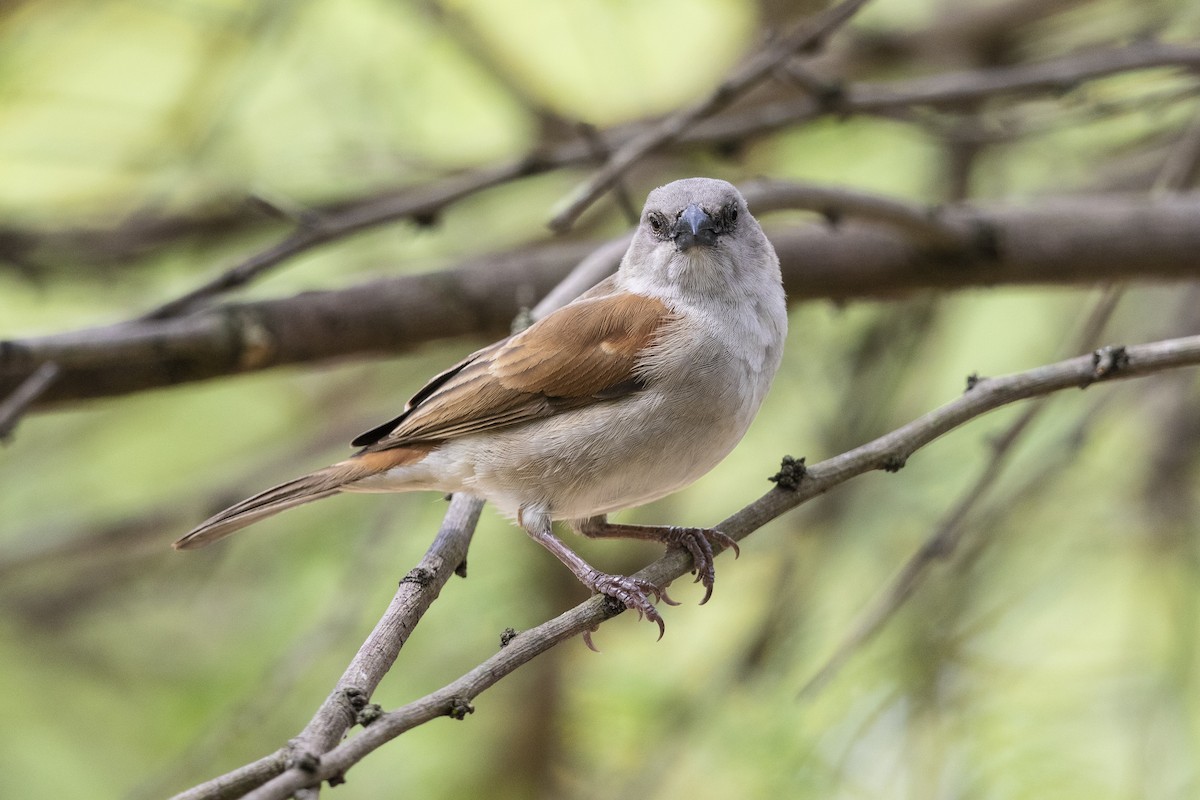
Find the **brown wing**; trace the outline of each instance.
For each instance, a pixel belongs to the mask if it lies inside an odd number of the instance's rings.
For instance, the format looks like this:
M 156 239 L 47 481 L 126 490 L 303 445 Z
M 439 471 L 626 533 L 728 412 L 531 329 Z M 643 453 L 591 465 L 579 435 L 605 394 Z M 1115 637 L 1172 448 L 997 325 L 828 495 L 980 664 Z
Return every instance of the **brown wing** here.
M 590 293 L 538 322 L 525 331 L 475 353 L 429 382 L 410 402 L 403 415 L 355 439 L 353 445 L 378 450 L 452 438 L 543 417 L 603 399 L 610 399 L 636 390 L 640 386 L 636 370 L 640 354 L 671 315 L 662 301 L 627 293 Z

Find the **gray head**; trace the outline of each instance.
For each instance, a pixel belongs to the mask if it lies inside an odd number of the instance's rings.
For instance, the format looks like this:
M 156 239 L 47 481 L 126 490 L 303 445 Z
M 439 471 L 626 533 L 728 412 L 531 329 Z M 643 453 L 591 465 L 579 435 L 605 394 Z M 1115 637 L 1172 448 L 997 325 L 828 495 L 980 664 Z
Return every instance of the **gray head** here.
M 736 187 L 726 181 L 708 178 L 688 178 L 667 184 L 650 192 L 640 218 L 640 223 L 622 266 L 622 271 L 631 283 L 649 288 L 669 286 L 681 293 L 701 292 L 710 295 L 725 290 L 733 276 L 746 270 L 766 270 L 778 275 L 778 262 L 773 250 Z

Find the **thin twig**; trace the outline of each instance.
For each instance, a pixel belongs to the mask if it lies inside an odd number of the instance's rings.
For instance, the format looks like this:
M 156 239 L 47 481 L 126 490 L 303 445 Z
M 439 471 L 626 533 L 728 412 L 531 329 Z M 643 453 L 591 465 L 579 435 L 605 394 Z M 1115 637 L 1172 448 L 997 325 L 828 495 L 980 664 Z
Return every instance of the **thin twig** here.
M 1047 406 L 1048 396 L 1042 396 L 1030 402 L 1025 409 L 991 444 L 991 455 L 975 480 L 896 575 L 856 620 L 831 654 L 799 690 L 799 698 L 810 699 L 825 688 L 858 650 L 875 636 L 911 597 L 929 574 L 934 563 L 949 560 L 971 528 L 965 524 L 969 516 L 988 494 L 1003 472 L 1015 445 Z M 1074 352 L 1094 346 L 1123 293 L 1123 288 L 1109 287 L 1097 300 L 1085 323 L 1075 346 L 1069 348 Z
M 935 562 L 949 560 L 971 528 L 965 523 L 969 516 L 999 479 L 1014 445 L 1047 406 L 1048 396 L 1035 401 L 992 442 L 992 455 L 976 480 L 886 587 L 852 625 L 851 629 L 821 666 L 804 684 L 799 693 L 800 698 L 811 698 L 829 684 L 854 653 L 879 632 L 924 582 Z M 1179 191 L 1188 186 L 1200 161 L 1200 116 L 1196 116 L 1165 160 L 1151 194 Z M 1095 344 L 1125 291 L 1124 283 L 1107 286 L 1096 302 L 1071 350 L 1077 352 Z
M 343 238 L 366 229 L 405 218 L 427 218 L 464 197 L 528 174 L 534 169 L 528 161 L 522 160 L 469 172 L 445 180 L 428 187 L 417 187 L 411 191 L 385 197 L 327 216 L 314 215 L 305 219 L 295 231 L 279 243 L 254 255 L 194 289 L 143 314 L 139 321 L 159 320 L 177 316 L 190 310 L 202 301 L 242 286 L 290 258 L 323 243 Z
M 838 28 L 849 20 L 868 0 L 845 0 L 831 8 L 803 22 L 775 45 L 753 55 L 702 100 L 673 114 L 658 124 L 625 142 L 611 153 L 604 166 L 571 193 L 564 208 L 549 221 L 550 228 L 558 233 L 567 230 L 589 206 L 607 190 L 631 167 L 649 153 L 679 138 L 698 121 L 707 117 L 726 107 L 735 99 L 770 75 L 778 66 L 798 52 L 816 49 Z
M 618 205 L 630 225 L 638 225 L 640 214 L 623 176 L 614 181 L 613 192 Z M 586 122 L 580 122 L 577 128 L 595 158 L 602 163 L 607 160 L 610 155 L 607 145 L 594 126 Z
M 439 532 L 419 564 L 400 583 L 399 588 L 384 614 L 358 651 L 328 697 L 302 732 L 285 747 L 266 757 L 176 795 L 172 800 L 232 800 L 296 765 L 304 765 L 319 758 L 342 738 L 391 666 L 417 623 L 465 557 L 483 504 L 466 495 L 458 495 L 452 501 Z
M 683 145 L 737 144 L 828 115 L 874 114 L 890 117 L 914 104 L 937 107 L 981 100 L 998 94 L 1045 93 L 1115 74 L 1164 67 L 1200 69 L 1200 47 L 1147 40 L 1120 47 L 1068 55 L 1027 65 L 947 73 L 926 78 L 849 84 L 825 83 L 822 93 L 797 100 L 769 103 L 703 119 L 681 131 L 676 140 Z M 323 235 L 304 234 L 303 227 L 268 249 L 254 255 L 208 283 L 216 294 L 249 281 L 240 272 L 267 269 L 295 255 L 367 228 L 405 218 L 426 219 L 441 210 L 431 199 L 448 196 L 455 202 L 471 193 L 454 188 L 474 174 L 479 189 L 559 168 L 585 164 L 594 159 L 593 149 L 580 139 L 549 147 L 539 146 L 522 159 L 482 170 L 511 170 L 512 177 L 487 180 L 486 174 L 470 173 L 443 178 L 418 188 L 404 188 L 317 206 L 305 221 L 319 220 Z M 67 251 L 56 260 L 79 261 L 102 253 L 101 263 L 126 259 L 186 237 L 246 226 L 246 215 L 226 212 L 213 216 L 194 218 L 179 216 L 155 218 L 141 214 L 112 230 L 68 229 L 47 232 L 0 227 L 0 251 L 10 260 L 28 262 L 35 247 L 51 247 Z M 612 154 L 656 129 L 654 124 L 636 123 L 596 131 L 596 139 Z M 201 298 L 183 297 L 147 313 L 146 317 L 174 315 Z M 363 219 L 359 225 L 341 225 L 343 216 Z
M 538 318 L 569 301 L 600 281 L 616 270 L 633 237 L 633 233 L 629 232 L 599 246 L 577 264 L 575 268 L 533 309 L 533 318 Z
M 716 526 L 736 541 L 744 538 L 774 518 L 856 476 L 878 469 L 896 471 L 916 450 L 982 414 L 1017 401 L 1110 380 L 1138 377 L 1180 367 L 1200 365 L 1200 335 L 1135 346 L 1112 348 L 1008 376 L 981 380 L 974 388 L 952 402 L 872 442 L 812 466 L 794 489 L 776 488 Z M 382 715 L 360 733 L 327 753 L 311 771 L 290 770 L 247 796 L 249 800 L 284 800 L 297 790 L 332 778 L 339 779 L 353 766 L 382 745 L 413 728 L 444 715 L 460 719 L 472 711 L 471 701 L 511 672 L 557 644 L 592 629 L 618 613 L 603 597 L 595 597 L 511 640 L 500 651 L 458 679 L 412 703 Z M 674 549 L 635 575 L 663 587 L 687 573 L 691 562 L 687 555 Z
M 942 218 L 939 208 L 843 187 L 775 180 L 757 180 L 742 188 L 748 203 L 756 213 L 787 209 L 804 209 L 821 213 L 835 223 L 846 217 L 885 224 L 905 233 L 921 246 L 948 251 L 960 250 L 969 245 L 969 231 L 947 224 Z
M 10 393 L 0 404 L 0 442 L 7 443 L 21 418 L 34 402 L 48 389 L 61 373 L 60 367 L 53 360 L 41 364 Z
M 975 103 L 998 95 L 1060 93 L 1076 88 L 1086 82 L 1117 74 L 1160 68 L 1173 67 L 1194 71 L 1200 70 L 1200 46 L 1141 41 L 1125 47 L 1099 49 L 1017 66 L 966 70 L 897 81 L 852 83 L 816 96 L 808 95 L 799 99 L 769 103 L 737 113 L 710 118 L 699 123 L 680 140 L 684 143 L 701 143 L 715 141 L 742 141 L 788 126 L 811 121 L 826 115 L 850 116 L 858 114 L 891 115 L 897 110 L 919 106 L 944 107 Z

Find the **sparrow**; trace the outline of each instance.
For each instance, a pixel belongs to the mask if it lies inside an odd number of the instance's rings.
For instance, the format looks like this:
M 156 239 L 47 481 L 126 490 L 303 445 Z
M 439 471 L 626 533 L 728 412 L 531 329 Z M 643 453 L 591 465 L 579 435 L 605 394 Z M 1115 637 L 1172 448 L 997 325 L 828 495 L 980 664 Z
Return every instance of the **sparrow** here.
M 402 492 L 422 490 L 475 495 L 491 503 L 552 553 L 592 591 L 612 597 L 658 625 L 660 638 L 666 626 L 651 600 L 674 604 L 664 590 L 645 580 L 600 572 L 575 553 L 552 532 L 552 521 L 562 520 L 585 537 L 621 537 L 654 541 L 689 552 L 708 601 L 714 582 L 714 546 L 737 548 L 732 539 L 713 529 L 609 523 L 607 514 L 657 500 L 690 484 L 718 464 L 743 437 L 768 391 L 781 360 L 787 328 L 786 304 L 777 255 L 737 189 L 726 181 L 690 177 L 650 191 L 632 242 L 616 273 L 521 332 L 475 352 L 427 382 L 395 418 L 358 436 L 351 445 L 362 449 L 345 460 L 261 492 L 209 518 L 173 544 L 176 549 L 200 548 L 285 509 L 343 492 Z

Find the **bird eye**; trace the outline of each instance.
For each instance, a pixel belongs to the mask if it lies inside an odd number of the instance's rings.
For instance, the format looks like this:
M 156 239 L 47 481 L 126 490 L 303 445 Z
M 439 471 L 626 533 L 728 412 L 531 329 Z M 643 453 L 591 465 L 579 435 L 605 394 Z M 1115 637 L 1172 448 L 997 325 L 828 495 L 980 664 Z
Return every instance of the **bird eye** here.
M 729 206 L 726 213 L 727 218 L 728 222 L 732 224 L 736 222 L 738 217 L 738 209 L 736 204 Z
M 653 213 L 648 216 L 648 222 L 652 231 L 656 234 L 662 234 L 666 225 L 666 220 L 661 214 Z

